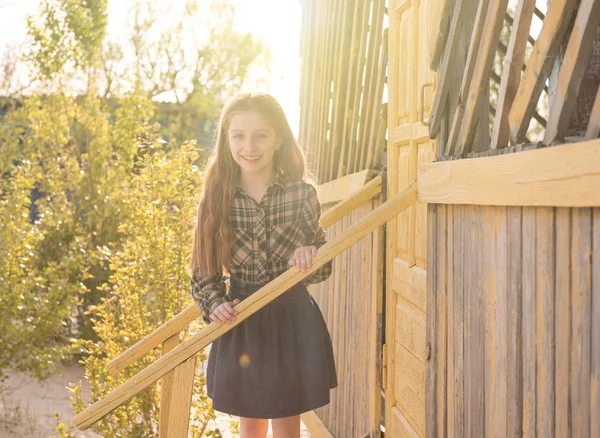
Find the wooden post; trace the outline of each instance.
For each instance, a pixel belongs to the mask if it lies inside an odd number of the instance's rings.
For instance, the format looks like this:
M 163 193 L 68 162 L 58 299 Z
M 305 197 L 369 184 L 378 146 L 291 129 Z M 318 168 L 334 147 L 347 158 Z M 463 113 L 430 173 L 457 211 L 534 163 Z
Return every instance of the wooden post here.
M 187 438 L 188 434 L 189 422 L 191 410 L 191 402 L 193 390 L 196 357 L 193 356 L 164 375 L 161 381 L 160 417 L 159 422 L 159 438 Z M 179 334 L 175 334 L 166 340 L 163 345 L 163 356 L 179 345 Z

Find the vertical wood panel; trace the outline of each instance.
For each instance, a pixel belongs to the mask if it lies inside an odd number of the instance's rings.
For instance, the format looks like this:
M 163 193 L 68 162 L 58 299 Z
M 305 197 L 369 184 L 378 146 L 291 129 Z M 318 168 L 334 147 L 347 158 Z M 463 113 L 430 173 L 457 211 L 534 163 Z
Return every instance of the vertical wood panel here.
M 509 282 L 507 294 L 507 324 L 506 329 L 508 342 L 507 361 L 507 436 L 513 437 L 521 435 L 523 404 L 522 394 L 523 386 L 522 363 L 522 289 L 521 285 L 522 273 L 522 246 L 521 242 L 522 230 L 522 211 L 520 207 L 508 207 L 507 211 L 508 231 L 508 254 L 509 260 L 508 275 Z
M 571 436 L 589 436 L 590 432 L 590 363 L 591 295 L 591 272 L 590 268 L 591 250 L 591 209 L 587 208 L 574 209 L 573 220 L 573 228 L 571 252 L 572 286 L 572 338 L 571 361 Z
M 522 275 L 522 311 L 523 363 L 522 368 L 523 374 L 523 437 L 535 437 L 536 425 L 536 407 L 537 403 L 536 382 L 537 365 L 536 348 L 536 227 L 535 208 L 523 208 L 522 231 L 523 258 Z
M 554 253 L 555 248 L 554 235 L 554 208 L 539 208 L 536 212 L 536 226 L 537 230 L 536 245 L 536 303 L 537 365 L 537 408 L 536 419 L 537 425 L 536 430 L 538 436 L 554 436 L 554 422 L 547 419 L 554 418 L 554 291 L 555 278 Z
M 556 208 L 556 265 L 555 304 L 555 364 L 555 433 L 557 437 L 569 435 L 569 394 L 570 374 L 571 312 L 570 271 L 571 239 L 571 208 Z
M 593 219 L 592 256 L 592 300 L 591 311 L 592 315 L 591 322 L 591 374 L 590 397 L 590 436 L 596 438 L 600 437 L 600 208 L 593 208 L 592 215 Z

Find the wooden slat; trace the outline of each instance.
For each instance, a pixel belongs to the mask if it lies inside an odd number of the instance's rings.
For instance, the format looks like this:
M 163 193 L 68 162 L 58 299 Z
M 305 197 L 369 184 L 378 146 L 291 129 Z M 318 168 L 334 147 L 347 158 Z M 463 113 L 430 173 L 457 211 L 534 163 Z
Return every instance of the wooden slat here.
M 562 61 L 556 87 L 554 92 L 544 139 L 545 144 L 563 140 L 577 102 L 577 97 L 586 67 L 588 63 L 597 32 L 598 25 L 600 21 L 600 1 L 594 0 L 581 0 L 580 4 L 564 57 Z
M 574 437 L 586 437 L 590 435 L 590 418 L 591 338 L 591 279 L 591 249 L 592 245 L 591 220 L 591 209 L 581 209 L 573 213 L 573 228 L 571 252 L 571 282 L 572 328 L 571 369 L 571 401 L 570 405 L 571 425 L 570 435 Z
M 554 208 L 538 208 L 536 212 L 536 283 L 536 320 L 537 372 L 536 390 L 537 394 L 536 433 L 540 436 L 554 436 L 554 422 L 547 419 L 554 418 L 555 397 L 554 378 L 555 365 L 554 360 L 554 348 L 555 344 L 554 333 L 555 295 L 554 297 L 555 275 L 554 256 L 555 252 L 554 231 Z
M 524 65 L 525 52 L 535 5 L 535 0 L 520 0 L 515 11 L 515 20 L 513 20 L 511 34 L 504 62 L 504 66 L 499 88 L 499 93 L 491 143 L 491 149 L 507 147 L 509 138 L 508 113 L 512 104 L 520 82 L 522 66 Z
M 333 438 L 333 436 L 325 426 L 314 410 L 303 413 L 301 416 L 301 420 L 305 425 L 313 438 Z
M 590 417 L 591 423 L 590 427 L 591 437 L 596 438 L 600 438 L 600 316 L 600 212 L 600 208 L 595 208 L 592 212 L 592 228 L 593 232 L 592 241 L 592 264 L 591 268 L 592 276 L 591 282 L 592 288 L 591 295 L 591 301 L 592 305 L 591 312 L 591 364 L 590 407 Z
M 455 148 L 462 123 L 466 102 L 470 88 L 473 74 L 476 63 L 475 59 L 478 53 L 487 12 L 488 2 L 478 2 L 477 9 L 474 21 L 474 25 L 470 40 L 466 63 L 462 75 L 461 86 L 458 98 L 458 102 L 455 108 L 451 106 L 449 110 L 451 115 L 450 132 L 446 142 L 445 155 L 450 157 L 454 152 Z
M 520 84 L 509 114 L 509 123 L 512 140 L 517 143 L 522 141 L 526 133 L 533 112 L 537 104 L 543 85 L 547 78 L 566 29 L 572 15 L 578 3 L 571 0 L 553 0 L 550 5 L 528 63 L 524 76 Z
M 428 268 L 426 272 L 427 284 L 427 314 L 429 315 L 426 321 L 426 331 L 427 345 L 429 356 L 426 367 L 426 422 L 429 426 L 426 430 L 426 438 L 434 438 L 439 436 L 437 419 L 438 415 L 437 386 L 438 375 L 437 336 L 437 314 L 436 285 L 438 281 L 438 268 L 440 261 L 445 259 L 445 254 L 436 252 L 439 239 L 437 231 L 440 210 L 445 207 L 441 205 L 429 204 L 427 224 L 428 230 Z
M 320 202 L 324 206 L 331 203 L 338 202 L 348 197 L 348 194 L 356 192 L 366 184 L 373 175 L 373 170 L 369 169 L 366 169 L 359 172 L 353 173 L 319 185 L 317 188 L 318 197 Z
M 523 208 L 522 229 L 522 312 L 523 372 L 523 387 L 522 436 L 531 437 L 536 436 L 536 407 L 538 400 L 536 389 L 536 290 L 536 246 L 535 241 L 536 231 L 535 214 L 535 208 Z
M 522 221 L 522 212 L 520 207 L 507 207 L 508 233 L 508 255 L 509 259 L 508 274 L 507 315 L 507 335 L 508 341 L 507 364 L 507 397 L 508 401 L 507 412 L 507 437 L 520 436 L 522 428 L 522 413 L 523 409 L 522 386 L 522 333 L 521 329 L 522 317 L 522 284 L 521 280 L 522 258 L 522 243 L 521 239 Z
M 452 349 L 453 359 L 453 375 L 448 375 L 453 381 L 454 390 L 448 393 L 453 402 L 453 415 L 449 409 L 449 425 L 448 436 L 457 438 L 464 437 L 464 346 L 463 348 L 465 329 L 464 278 L 468 269 L 462 261 L 464 255 L 462 251 L 463 245 L 467 238 L 467 232 L 468 228 L 465 223 L 464 206 L 449 206 L 450 210 L 454 212 L 453 223 L 453 235 L 448 237 L 452 242 L 453 255 L 449 253 L 448 265 L 452 268 L 452 278 L 453 310 L 452 327 L 449 326 L 448 330 L 454 340 Z
M 447 315 L 447 264 L 445 260 L 447 256 L 437 258 L 438 264 L 436 271 L 437 280 L 435 285 L 436 289 L 436 345 L 437 365 L 436 396 L 437 407 L 436 410 L 436 419 L 438 436 L 446 436 L 447 416 Z M 447 254 L 447 206 L 438 206 L 438 213 L 436 233 L 439 237 L 435 250 L 445 255 Z
M 556 206 L 596 206 L 600 204 L 600 139 L 575 143 L 505 155 L 434 163 L 421 166 L 418 180 L 419 190 L 419 201 L 452 204 Z
M 506 207 L 486 207 L 484 211 L 483 224 L 486 231 L 481 245 L 483 252 L 485 278 L 483 294 L 485 294 L 485 381 L 485 418 L 486 436 L 495 437 L 502 437 L 507 436 L 507 337 L 507 296 L 509 292 L 507 280 L 508 264 L 507 243 L 508 237 L 507 232 Z
M 588 125 L 585 138 L 587 140 L 596 139 L 600 134 L 600 86 L 595 98 Z
M 447 100 L 450 83 L 450 78 L 448 74 L 454 61 L 455 55 L 458 45 L 461 28 L 467 8 L 464 0 L 455 0 L 454 6 L 447 43 L 446 43 L 441 67 L 438 72 L 438 82 L 429 120 L 429 125 L 430 137 L 433 139 L 437 137 L 442 119 L 444 115 L 443 109 Z
M 489 78 L 503 22 L 504 15 L 508 4 L 508 0 L 491 0 L 488 5 L 484 28 L 481 37 L 478 53 L 476 58 L 471 61 L 476 63 L 473 70 L 473 78 L 469 86 L 468 96 L 465 105 L 464 114 L 459 132 L 454 148 L 454 153 L 460 156 L 463 152 L 470 152 L 471 148 L 471 143 L 474 137 L 476 125 L 481 114 L 480 109 L 489 87 Z M 488 120 L 486 116 L 483 120 Z
M 430 50 L 430 69 L 436 71 L 438 67 L 443 50 L 446 45 L 449 30 L 449 26 L 452 15 L 453 6 L 454 2 L 451 0 L 444 0 L 444 3 L 441 12 L 438 29 L 433 39 L 433 44 Z M 434 6 L 438 8 L 438 5 Z
M 73 417 L 72 424 L 83 431 L 163 376 L 178 365 L 198 353 L 217 338 L 237 325 L 276 298 L 295 284 L 301 281 L 339 254 L 368 234 L 416 202 L 416 186 L 412 185 L 393 196 L 376 209 L 344 231 L 341 235 L 322 246 L 314 257 L 312 266 L 303 273 L 292 267 L 236 306 L 238 313 L 235 320 L 230 324 L 213 322 L 149 366 Z
M 570 373 L 571 314 L 570 260 L 571 254 L 571 208 L 556 208 L 556 281 L 555 285 L 556 295 L 556 302 L 554 322 L 555 340 L 555 421 L 555 437 L 569 436 L 570 432 L 569 427 L 570 411 L 569 413 Z

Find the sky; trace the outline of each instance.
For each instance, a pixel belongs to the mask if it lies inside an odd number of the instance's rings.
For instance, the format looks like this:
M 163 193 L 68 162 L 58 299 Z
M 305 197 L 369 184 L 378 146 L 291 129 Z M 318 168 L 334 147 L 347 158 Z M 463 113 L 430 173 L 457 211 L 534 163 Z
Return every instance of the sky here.
M 249 32 L 261 39 L 271 52 L 272 58 L 271 71 L 267 79 L 265 89 L 272 94 L 281 102 L 295 134 L 298 135 L 299 123 L 299 91 L 301 60 L 299 56 L 300 38 L 301 9 L 299 0 L 231 0 L 236 7 L 236 29 L 243 32 Z M 27 14 L 35 14 L 40 0 L 0 0 L 0 58 L 5 51 L 23 42 L 26 36 L 26 25 L 25 18 Z M 108 38 L 122 39 L 128 13 L 135 0 L 109 0 L 108 8 L 109 20 L 107 31 Z M 181 4 L 181 0 L 152 0 L 152 4 Z M 199 4 L 207 3 L 207 0 L 200 0 Z

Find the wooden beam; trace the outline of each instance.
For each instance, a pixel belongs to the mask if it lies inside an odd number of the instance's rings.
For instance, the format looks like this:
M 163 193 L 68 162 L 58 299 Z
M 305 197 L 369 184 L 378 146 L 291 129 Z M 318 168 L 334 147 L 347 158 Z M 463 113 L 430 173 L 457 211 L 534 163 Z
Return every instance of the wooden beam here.
M 441 67 L 438 73 L 438 83 L 431 110 L 431 115 L 429 121 L 429 126 L 430 138 L 436 138 L 439 132 L 440 124 L 444 114 L 443 109 L 445 105 L 450 85 L 450 78 L 448 74 L 451 64 L 454 60 L 456 50 L 461 32 L 460 31 L 463 24 L 463 20 L 466 10 L 465 0 L 455 0 L 454 9 L 447 42 L 446 43 Z
M 336 184 L 326 183 L 318 187 L 318 195 L 322 204 L 321 195 L 326 200 L 335 199 L 351 191 L 344 199 L 323 213 L 320 219 L 322 226 L 326 229 L 344 217 L 360 205 L 381 193 L 382 178 L 377 176 L 364 185 L 373 172 L 370 168 L 366 170 L 338 179 Z M 110 375 L 114 376 L 150 351 L 187 328 L 189 324 L 201 316 L 197 305 L 193 304 L 157 328 L 116 357 L 107 364 L 107 369 Z M 338 185 L 346 191 L 338 190 Z
M 494 121 L 493 133 L 490 148 L 494 149 L 506 147 L 508 144 L 509 137 L 508 114 L 520 82 L 521 72 L 523 67 L 528 37 L 535 7 L 535 0 L 520 0 L 515 11 L 515 17 L 507 50 L 504 62 L 504 66 L 500 83 L 496 115 Z
M 421 166 L 418 180 L 419 201 L 427 203 L 528 206 L 585 207 L 600 206 L 600 139 L 593 140 L 492 157 L 478 158 L 433 163 Z
M 475 65 L 475 59 L 477 55 L 485 21 L 488 3 L 484 1 L 479 1 L 477 8 L 474 26 L 471 35 L 465 68 L 464 68 L 457 106 L 449 110 L 452 114 L 450 133 L 447 140 L 444 154 L 447 156 L 453 155 L 463 117 L 466 102 L 468 95 Z
M 366 169 L 359 172 L 353 173 L 319 185 L 317 188 L 318 197 L 321 204 L 325 205 L 340 201 L 346 198 L 350 194 L 355 192 L 362 188 L 373 175 L 373 169 Z
M 591 140 L 597 138 L 600 134 L 600 88 L 599 86 L 596 96 L 591 113 L 585 138 L 587 140 Z
M 557 84 L 551 106 L 544 140 L 545 144 L 563 140 L 576 105 L 579 90 L 595 39 L 600 18 L 600 1 L 594 0 L 582 0 L 580 4 L 564 57 L 560 67 Z
M 573 12 L 576 8 L 577 2 L 570 0 L 553 0 L 550 5 L 540 33 L 533 48 L 523 79 L 520 83 L 513 104 L 509 113 L 509 124 L 512 139 L 514 143 L 520 143 L 525 135 L 545 82 L 548 76 L 563 37 Z
M 452 6 L 455 1 L 448 0 L 444 0 L 444 2 L 441 13 L 439 24 L 432 47 L 430 49 L 430 69 L 436 71 L 439 65 L 441 55 L 447 41 L 450 19 L 452 16 Z
M 306 426 L 310 433 L 313 438 L 334 438 L 318 416 L 314 410 L 303 413 L 301 416 L 301 420 Z
M 496 50 L 508 3 L 508 0 L 491 0 L 487 11 L 484 28 L 482 34 L 477 58 L 472 60 L 475 64 L 473 72 L 473 78 L 468 91 L 468 97 L 466 101 L 463 120 L 454 147 L 454 153 L 460 156 L 463 152 L 470 152 L 472 141 L 475 133 L 475 129 L 480 117 L 480 108 L 489 86 L 489 79 L 492 68 Z M 488 121 L 487 115 L 482 120 Z
M 133 397 L 183 362 L 194 356 L 219 337 L 241 323 L 269 303 L 377 228 L 414 204 L 417 199 L 416 183 L 399 192 L 339 235 L 319 248 L 310 268 L 303 272 L 299 271 L 296 267 L 292 267 L 234 307 L 239 311 L 232 323 L 212 322 L 197 333 L 163 356 L 72 418 L 72 424 L 81 430 L 85 430 Z

